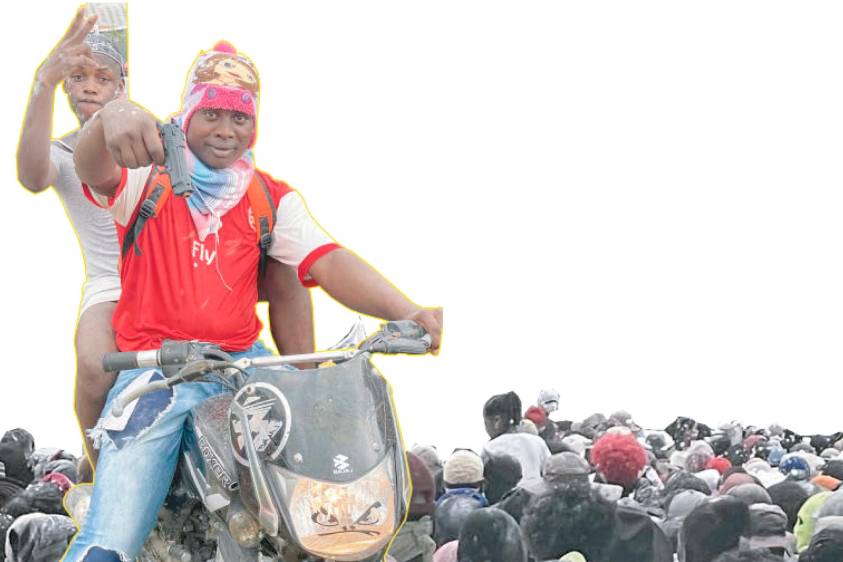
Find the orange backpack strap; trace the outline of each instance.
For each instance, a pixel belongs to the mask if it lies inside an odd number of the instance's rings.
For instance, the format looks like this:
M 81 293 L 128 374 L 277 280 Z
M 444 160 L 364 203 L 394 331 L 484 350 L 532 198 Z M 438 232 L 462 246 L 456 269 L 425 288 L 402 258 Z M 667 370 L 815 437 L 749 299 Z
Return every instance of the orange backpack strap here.
M 276 207 L 272 195 L 260 173 L 256 170 L 247 190 L 247 194 L 255 223 L 255 228 L 257 239 L 257 243 L 260 249 L 259 274 L 262 275 L 265 270 L 267 253 L 272 241 L 272 232 L 276 219 Z
M 121 254 L 124 258 L 133 246 L 136 255 L 143 255 L 137 242 L 139 236 L 146 222 L 150 218 L 157 216 L 172 191 L 172 185 L 164 167 L 154 166 L 150 173 L 144 189 L 144 199 L 133 222 L 128 226 L 122 247 Z

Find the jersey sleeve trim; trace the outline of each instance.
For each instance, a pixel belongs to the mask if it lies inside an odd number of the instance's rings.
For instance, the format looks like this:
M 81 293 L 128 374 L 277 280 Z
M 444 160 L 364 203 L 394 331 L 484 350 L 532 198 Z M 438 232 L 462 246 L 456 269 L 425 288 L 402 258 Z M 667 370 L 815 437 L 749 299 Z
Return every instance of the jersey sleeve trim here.
M 105 209 L 109 209 L 113 206 L 114 202 L 124 188 L 127 182 L 128 172 L 127 168 L 121 168 L 121 177 L 114 196 L 110 197 L 94 192 L 87 184 L 82 183 L 83 192 L 87 199 L 97 207 Z
M 316 287 L 318 284 L 310 275 L 309 271 L 313 264 L 322 257 L 335 250 L 341 247 L 338 243 L 329 243 L 318 247 L 313 250 L 303 259 L 298 268 L 298 277 L 303 286 L 308 287 Z

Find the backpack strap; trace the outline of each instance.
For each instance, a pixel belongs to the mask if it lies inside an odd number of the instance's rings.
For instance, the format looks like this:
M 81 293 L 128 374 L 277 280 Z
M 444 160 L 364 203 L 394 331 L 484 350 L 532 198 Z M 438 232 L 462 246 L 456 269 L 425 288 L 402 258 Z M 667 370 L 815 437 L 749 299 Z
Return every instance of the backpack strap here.
M 144 199 L 133 221 L 127 229 L 120 254 L 125 257 L 131 248 L 134 247 L 135 255 L 143 255 L 137 242 L 139 236 L 148 219 L 157 216 L 172 191 L 172 186 L 170 180 L 163 167 L 154 166 L 144 187 Z
M 257 243 L 260 249 L 259 275 L 263 275 L 266 265 L 267 252 L 272 242 L 272 232 L 276 219 L 276 207 L 271 193 L 259 172 L 255 171 L 247 190 L 247 194 L 255 223 L 255 228 L 257 239 Z
M 148 220 L 156 217 L 172 192 L 172 185 L 168 175 L 163 167 L 155 166 L 151 172 L 144 189 L 144 199 L 133 222 L 128 226 L 120 255 L 125 256 L 133 246 L 136 255 L 143 255 L 137 241 L 142 230 Z M 272 195 L 260 173 L 256 171 L 247 189 L 247 194 L 255 223 L 257 243 L 260 249 L 259 273 L 262 275 L 265 270 L 267 253 L 272 241 L 272 232 L 276 219 L 276 207 Z

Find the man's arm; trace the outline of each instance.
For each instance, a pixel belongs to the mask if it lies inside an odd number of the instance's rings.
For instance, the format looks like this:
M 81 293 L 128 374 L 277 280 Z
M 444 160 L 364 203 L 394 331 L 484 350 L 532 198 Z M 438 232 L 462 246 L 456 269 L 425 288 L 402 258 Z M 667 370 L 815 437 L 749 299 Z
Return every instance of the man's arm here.
M 82 64 L 95 64 L 89 48 L 84 42 L 84 38 L 96 22 L 96 17 L 84 19 L 84 8 L 80 8 L 68 31 L 56 47 L 45 60 L 36 73 L 25 115 L 17 152 L 17 170 L 19 182 L 27 189 L 33 192 L 40 192 L 56 182 L 57 169 L 50 159 L 50 146 L 55 90 L 58 85 L 67 75 L 73 67 Z
M 310 274 L 326 292 L 342 304 L 361 313 L 389 320 L 406 319 L 414 320 L 423 326 L 431 336 L 433 352 L 440 346 L 443 319 L 442 308 L 424 308 L 415 304 L 402 294 L 399 290 L 359 257 L 347 250 L 341 248 L 330 252 L 317 260 L 310 268 Z
M 146 166 L 154 162 L 162 166 L 165 162 L 163 145 L 158 132 L 157 121 L 154 116 L 136 104 L 126 100 L 115 100 L 107 104 L 88 121 L 80 132 L 78 144 L 74 152 L 74 160 L 77 173 L 81 181 L 97 193 L 110 197 L 114 196 L 122 175 L 122 168 L 134 169 Z
M 280 355 L 312 353 L 315 348 L 313 325 L 313 312 L 310 291 L 299 282 L 295 269 L 274 259 L 268 258 L 264 277 L 262 281 L 262 297 L 269 302 L 270 329 Z

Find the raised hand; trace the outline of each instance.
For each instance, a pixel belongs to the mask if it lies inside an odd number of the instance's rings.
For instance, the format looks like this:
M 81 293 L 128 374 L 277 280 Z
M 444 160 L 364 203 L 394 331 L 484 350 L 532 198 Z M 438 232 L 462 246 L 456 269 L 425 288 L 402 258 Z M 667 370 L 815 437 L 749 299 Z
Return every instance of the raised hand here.
M 117 165 L 132 169 L 147 166 L 153 162 L 162 166 L 165 162 L 165 155 L 162 141 L 158 131 L 158 121 L 153 115 L 135 103 L 125 100 L 116 100 L 109 103 L 97 114 L 102 123 L 105 145 Z
M 431 337 L 431 353 L 438 354 L 439 349 L 441 342 L 443 323 L 443 310 L 440 306 L 439 308 L 420 308 L 411 313 L 406 319 L 415 321 L 423 327 Z
M 37 73 L 37 80 L 45 86 L 53 88 L 66 78 L 75 67 L 82 66 L 97 66 L 89 47 L 85 42 L 85 38 L 97 21 L 97 15 L 85 18 L 83 5 L 78 9 L 70 26 L 65 34 L 40 66 Z

